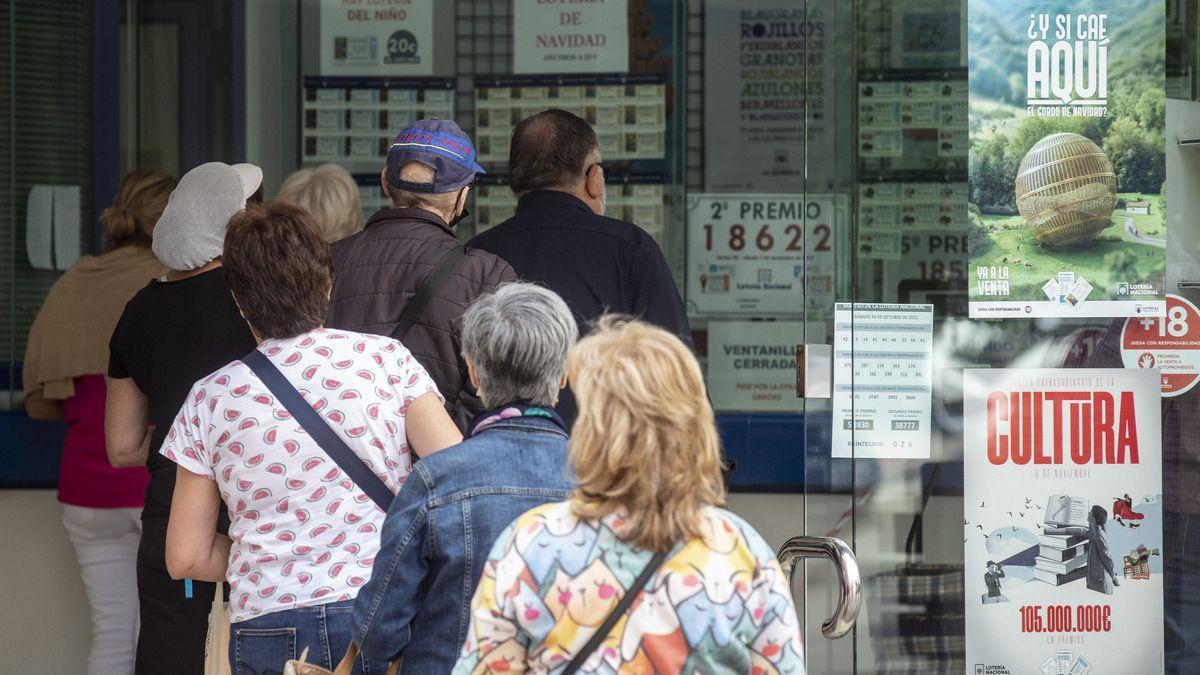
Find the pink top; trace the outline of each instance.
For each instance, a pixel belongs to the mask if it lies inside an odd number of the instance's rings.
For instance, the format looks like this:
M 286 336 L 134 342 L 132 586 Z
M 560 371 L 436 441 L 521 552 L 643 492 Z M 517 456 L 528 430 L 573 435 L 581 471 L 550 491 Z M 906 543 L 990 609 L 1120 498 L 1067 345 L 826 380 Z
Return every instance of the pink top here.
M 74 379 L 75 394 L 63 401 L 66 422 L 68 426 L 60 468 L 58 499 L 65 504 L 95 508 L 139 508 L 143 506 L 150 475 L 145 467 L 115 468 L 111 466 L 107 457 L 104 435 L 104 419 L 106 387 L 103 375 L 82 375 Z

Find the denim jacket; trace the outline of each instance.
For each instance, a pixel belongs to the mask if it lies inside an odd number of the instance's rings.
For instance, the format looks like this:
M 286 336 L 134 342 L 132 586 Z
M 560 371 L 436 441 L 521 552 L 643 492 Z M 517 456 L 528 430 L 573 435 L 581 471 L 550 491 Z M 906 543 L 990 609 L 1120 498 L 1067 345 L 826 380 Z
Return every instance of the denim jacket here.
M 493 542 L 513 520 L 529 509 L 565 498 L 572 486 L 566 455 L 568 437 L 559 426 L 547 419 L 527 416 L 509 419 L 489 425 L 461 443 L 419 460 L 389 510 L 381 532 L 381 547 L 369 581 L 361 590 L 354 604 L 353 620 L 359 649 L 369 660 L 390 661 L 403 657 L 400 673 L 449 673 L 467 636 L 472 598 Z

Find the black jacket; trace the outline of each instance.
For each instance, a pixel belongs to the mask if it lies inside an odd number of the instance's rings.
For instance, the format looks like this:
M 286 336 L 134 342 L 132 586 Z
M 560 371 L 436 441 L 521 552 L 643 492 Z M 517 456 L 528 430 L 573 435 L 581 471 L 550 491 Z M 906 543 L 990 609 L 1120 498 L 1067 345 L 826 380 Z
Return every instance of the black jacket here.
M 421 209 L 384 209 L 372 216 L 363 231 L 332 245 L 334 279 L 327 325 L 333 328 L 390 336 L 406 303 L 413 297 L 417 285 L 458 241 L 442 218 Z M 468 304 L 475 298 L 517 277 L 506 262 L 484 251 L 470 249 L 402 341 L 432 377 L 446 401 L 446 408 L 461 428 L 483 407 L 471 386 L 461 354 L 461 317 Z
M 589 330 L 590 322 L 607 312 L 634 315 L 676 334 L 690 346 L 692 342 L 684 305 L 666 260 L 653 237 L 634 224 L 594 214 L 584 202 L 567 193 L 547 190 L 531 192 L 521 197 L 514 217 L 475 237 L 469 246 L 491 252 L 508 262 L 520 278 L 540 283 L 560 294 L 573 312 L 582 336 Z M 565 392 L 557 410 L 569 423 L 573 421 L 576 409 L 573 396 Z

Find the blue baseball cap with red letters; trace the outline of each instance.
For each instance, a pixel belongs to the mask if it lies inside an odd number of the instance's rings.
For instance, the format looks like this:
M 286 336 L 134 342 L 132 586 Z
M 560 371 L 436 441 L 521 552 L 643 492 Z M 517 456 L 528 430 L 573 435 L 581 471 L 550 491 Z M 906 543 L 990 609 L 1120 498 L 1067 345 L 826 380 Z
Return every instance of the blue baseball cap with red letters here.
M 486 172 L 476 161 L 476 151 L 469 137 L 453 120 L 423 119 L 404 129 L 395 137 L 387 153 L 387 178 L 390 185 L 401 190 L 425 193 L 444 193 L 459 190 L 475 182 L 476 176 Z M 415 183 L 399 179 L 402 166 L 414 161 L 425 165 L 435 171 L 434 183 Z

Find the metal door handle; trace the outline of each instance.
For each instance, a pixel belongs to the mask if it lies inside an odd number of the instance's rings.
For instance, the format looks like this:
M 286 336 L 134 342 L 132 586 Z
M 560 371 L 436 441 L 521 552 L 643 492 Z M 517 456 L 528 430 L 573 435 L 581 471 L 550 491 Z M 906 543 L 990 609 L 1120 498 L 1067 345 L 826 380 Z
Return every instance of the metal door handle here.
M 843 637 L 853 628 L 858 616 L 862 600 L 862 589 L 860 573 L 855 555 L 844 541 L 831 537 L 796 536 L 790 539 L 780 548 L 777 556 L 790 585 L 797 560 L 804 558 L 827 558 L 832 561 L 837 572 L 841 588 L 838 603 L 833 615 L 822 623 L 822 633 L 826 638 L 835 639 Z

